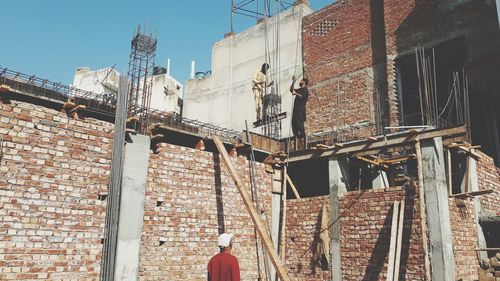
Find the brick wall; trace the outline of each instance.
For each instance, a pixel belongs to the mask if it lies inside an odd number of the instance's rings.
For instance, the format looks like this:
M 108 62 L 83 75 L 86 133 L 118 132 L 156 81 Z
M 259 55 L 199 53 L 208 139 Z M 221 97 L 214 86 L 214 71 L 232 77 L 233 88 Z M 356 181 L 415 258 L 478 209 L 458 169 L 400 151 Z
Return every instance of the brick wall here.
M 113 131 L 113 124 L 91 119 L 79 120 L 69 119 L 63 114 L 54 110 L 13 100 L 11 105 L 0 104 L 0 134 L 4 140 L 3 156 L 0 163 L 0 280 L 98 280 L 99 276 L 106 205 L 106 200 L 99 198 L 99 194 L 106 194 L 109 177 Z M 224 226 L 226 231 L 234 233 L 236 240 L 234 253 L 240 260 L 243 280 L 257 279 L 255 240 L 253 225 L 226 167 L 219 168 L 217 154 L 171 145 L 163 144 L 158 154 L 150 154 L 140 266 L 140 280 L 206 280 L 206 266 L 211 256 L 218 252 L 217 242 L 218 230 Z M 263 164 L 255 164 L 261 199 L 270 218 L 271 178 L 264 171 Z M 240 157 L 235 165 L 247 186 L 249 182 L 247 161 Z
M 484 97 L 500 96 L 500 81 L 496 78 L 500 72 L 500 39 L 497 20 L 493 2 L 481 0 L 458 1 L 386 0 L 365 1 L 361 0 L 347 0 L 336 2 L 304 18 L 303 23 L 303 53 L 305 73 L 311 80 L 311 98 L 307 105 L 308 117 L 306 128 L 308 134 L 323 130 L 330 130 L 334 127 L 351 126 L 367 121 L 372 124 L 381 120 L 397 126 L 399 117 L 399 100 L 396 90 L 396 77 L 395 62 L 398 57 L 413 53 L 416 46 L 432 47 L 448 40 L 460 37 L 465 37 L 467 52 L 465 62 L 465 70 L 468 77 L 470 98 L 472 104 L 489 101 Z M 479 125 L 480 111 L 472 111 L 473 124 Z M 373 133 L 373 129 L 358 132 L 362 135 Z M 380 100 L 380 108 L 374 105 Z
M 374 119 L 373 112 L 373 78 L 369 6 L 363 1 L 342 1 L 327 7 L 304 18 L 303 23 L 303 51 L 305 74 L 311 81 L 311 96 L 307 105 L 307 114 L 306 129 L 308 134 L 322 130 L 329 131 L 365 122 L 372 123 Z
M 496 167 L 494 163 L 492 158 L 485 154 L 479 151 L 476 152 L 482 157 L 477 161 L 477 175 L 479 183 L 479 189 L 481 190 L 490 189 L 494 191 L 494 193 L 483 195 L 480 196 L 481 207 L 483 215 L 500 215 L 500 168 Z
M 420 223 L 418 198 L 415 194 L 416 188 L 409 186 L 402 188 L 377 189 L 373 190 L 351 192 L 341 198 L 341 211 L 342 215 L 340 219 L 341 227 L 341 255 L 344 280 L 386 280 L 393 208 L 393 201 L 405 199 L 405 206 L 400 271 L 400 275 L 403 280 L 423 280 L 424 276 L 423 262 L 424 258 Z
M 326 266 L 322 264 L 319 258 L 314 254 L 318 246 L 321 215 L 322 204 L 329 205 L 329 196 L 321 196 L 319 197 L 313 197 L 294 200 L 287 200 L 286 248 L 286 266 L 291 278 L 298 281 L 319 280 L 331 280 L 331 266 Z
M 455 280 L 477 280 L 477 270 L 479 265 L 477 256 L 475 250 L 478 244 L 476 224 L 473 205 L 472 201 L 467 199 L 463 199 L 449 198 L 450 222 L 452 233 L 452 238 L 453 250 L 455 261 Z
M 415 195 L 416 189 L 410 186 L 405 187 L 349 192 L 340 198 L 341 210 L 340 226 L 341 232 L 341 261 L 343 280 L 385 280 L 387 269 L 393 201 L 405 199 L 405 209 L 404 232 L 402 243 L 401 266 L 400 276 L 405 280 L 423 280 L 424 273 L 423 264 L 423 249 L 420 224 L 418 199 Z M 322 204 L 328 204 L 328 196 L 288 201 L 287 226 L 287 267 L 297 280 L 329 280 L 331 269 L 322 269 L 313 254 L 317 245 L 320 213 Z
M 211 256 L 218 253 L 217 238 L 221 230 L 235 234 L 236 241 L 233 253 L 239 258 L 242 280 L 257 280 L 257 259 L 253 224 L 246 210 L 227 168 L 217 154 L 167 144 L 163 144 L 159 149 L 159 154 L 150 154 L 150 162 L 148 182 L 146 194 L 145 213 L 140 264 L 140 280 L 206 280 L 206 267 Z M 266 208 L 266 212 L 270 219 L 271 189 L 271 176 L 265 173 L 263 165 L 257 163 L 257 180 L 259 191 L 259 199 Z M 248 162 L 243 158 L 234 158 L 237 170 L 248 188 L 249 186 Z M 160 246 L 160 240 L 166 241 Z
M 0 134 L 4 140 L 3 157 L 0 162 L 0 280 L 30 280 L 39 279 L 62 280 L 97 280 L 99 275 L 105 212 L 105 201 L 98 200 L 98 193 L 106 192 L 111 158 L 112 124 L 90 119 L 79 121 L 70 119 L 57 111 L 25 103 L 13 101 L 10 105 L 0 103 Z

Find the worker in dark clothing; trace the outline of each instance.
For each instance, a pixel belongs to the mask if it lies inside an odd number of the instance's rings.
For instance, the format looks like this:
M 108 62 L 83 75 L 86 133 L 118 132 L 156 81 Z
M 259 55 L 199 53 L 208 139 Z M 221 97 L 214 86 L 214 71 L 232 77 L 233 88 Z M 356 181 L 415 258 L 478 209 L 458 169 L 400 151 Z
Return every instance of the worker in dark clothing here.
M 231 254 L 231 252 L 233 245 L 233 234 L 224 233 L 219 236 L 218 241 L 220 252 L 216 255 L 212 257 L 208 265 L 208 281 L 240 281 L 240 276 L 239 263 L 237 258 Z
M 290 91 L 295 97 L 292 118 L 292 130 L 293 134 L 297 139 L 299 143 L 305 143 L 305 132 L 304 123 L 306 120 L 306 104 L 308 100 L 309 94 L 308 85 L 310 81 L 306 78 L 302 79 L 299 84 L 300 88 L 295 90 L 295 83 L 296 79 L 294 75 L 292 78 L 292 83 L 290 87 Z M 304 145 L 301 146 L 304 147 Z

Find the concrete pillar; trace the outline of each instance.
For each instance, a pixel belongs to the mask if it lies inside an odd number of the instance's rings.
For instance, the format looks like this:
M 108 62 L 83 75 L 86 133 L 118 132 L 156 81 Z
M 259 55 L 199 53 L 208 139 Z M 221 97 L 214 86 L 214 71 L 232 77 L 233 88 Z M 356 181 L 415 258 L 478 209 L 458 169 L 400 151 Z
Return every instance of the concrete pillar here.
M 385 171 L 379 170 L 375 170 L 373 175 L 372 184 L 373 189 L 387 188 L 389 185 L 387 175 Z
M 444 163 L 442 139 L 440 137 L 422 141 L 422 166 L 424 195 L 425 199 L 428 229 L 430 244 L 430 257 L 432 272 L 432 280 L 455 281 L 455 264 L 452 243 L 448 196 L 447 191 L 445 168 Z
M 330 249 L 332 266 L 332 281 L 342 281 L 341 263 L 340 240 L 340 223 L 339 219 L 340 213 L 339 195 L 343 194 L 347 192 L 349 183 L 348 172 L 348 160 L 344 157 L 333 157 L 329 159 L 329 186 L 330 208 L 330 216 L 333 222 L 335 222 L 332 226 L 330 236 Z
M 118 230 L 118 236 L 116 260 L 115 280 L 125 281 L 127 280 L 134 281 L 138 280 L 139 260 L 144 213 L 145 193 L 147 178 L 150 144 L 150 138 L 142 135 L 131 135 L 132 141 L 125 145 L 125 149 L 121 188 L 120 211 Z
M 476 223 L 476 227 L 478 232 L 478 248 L 487 248 L 485 237 L 481 226 L 479 223 L 479 219 L 482 213 L 480 200 L 480 196 L 476 196 L 473 198 L 474 214 Z M 477 174 L 477 162 L 473 157 L 469 157 L 469 164 L 470 186 L 470 191 L 474 192 L 475 191 L 479 191 L 479 184 Z M 481 251 L 477 252 L 479 260 L 482 260 L 483 258 L 487 258 L 487 252 Z

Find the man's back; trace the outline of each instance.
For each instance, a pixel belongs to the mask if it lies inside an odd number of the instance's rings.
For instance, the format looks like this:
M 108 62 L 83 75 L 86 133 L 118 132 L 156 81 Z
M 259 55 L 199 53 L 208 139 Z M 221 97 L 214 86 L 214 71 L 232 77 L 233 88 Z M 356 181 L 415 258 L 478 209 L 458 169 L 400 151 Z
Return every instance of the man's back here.
M 239 263 L 236 257 L 230 254 L 226 253 L 220 253 L 212 257 L 208 265 L 208 281 L 240 281 Z

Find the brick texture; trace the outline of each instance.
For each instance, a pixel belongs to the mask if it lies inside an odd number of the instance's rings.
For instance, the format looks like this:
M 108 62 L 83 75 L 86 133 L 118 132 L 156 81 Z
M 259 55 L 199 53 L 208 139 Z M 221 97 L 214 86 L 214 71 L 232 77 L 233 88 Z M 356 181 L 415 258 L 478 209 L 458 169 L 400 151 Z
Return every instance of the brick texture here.
M 423 264 L 423 250 L 419 212 L 418 198 L 415 194 L 417 188 L 410 186 L 405 187 L 349 192 L 340 198 L 341 210 L 340 224 L 341 234 L 341 261 L 343 280 L 385 280 L 387 272 L 388 256 L 392 218 L 392 207 L 395 200 L 405 200 L 405 216 L 400 270 L 400 275 L 403 280 L 423 280 L 424 273 Z M 287 224 L 287 267 L 297 280 L 329 280 L 331 276 L 331 269 L 321 267 L 313 253 L 316 248 L 319 237 L 319 222 L 321 206 L 329 203 L 328 195 L 323 197 L 309 198 L 298 200 L 288 200 Z
M 287 200 L 286 248 L 286 265 L 291 278 L 298 281 L 315 280 L 331 280 L 331 267 L 323 265 L 318 257 L 314 254 L 318 246 L 321 215 L 321 211 L 323 204 L 329 205 L 329 196 L 320 196 L 300 199 L 296 200 Z
M 376 131 L 372 125 L 380 121 L 385 124 L 398 125 L 399 115 L 399 102 L 396 90 L 396 77 L 395 62 L 398 57 L 414 53 L 414 48 L 418 46 L 432 47 L 451 39 L 461 37 L 465 39 L 467 51 L 464 68 L 468 77 L 471 103 L 478 103 L 500 94 L 500 80 L 496 78 L 500 72 L 500 38 L 494 5 L 491 1 L 475 0 L 462 1 L 390 0 L 365 1 L 361 0 L 348 0 L 336 2 L 304 18 L 303 23 L 303 52 L 305 75 L 311 79 L 311 98 L 307 105 L 308 117 L 306 124 L 307 134 L 323 131 L 338 130 L 346 126 L 356 127 L 367 122 L 372 126 L 367 130 L 354 129 L 357 135 L 350 138 L 366 136 Z M 472 112 L 473 126 L 478 122 L 481 112 Z
M 253 224 L 227 168 L 217 154 L 167 144 L 163 144 L 159 149 L 159 154 L 151 154 L 146 198 L 145 213 L 140 264 L 140 280 L 206 280 L 206 267 L 210 258 L 218 252 L 217 239 L 220 231 L 224 230 L 235 235 L 234 255 L 239 258 L 242 280 L 256 280 L 258 275 L 255 239 Z M 271 176 L 265 173 L 263 165 L 256 162 L 257 179 L 260 201 L 270 218 L 271 190 Z M 234 158 L 237 169 L 245 184 L 249 188 L 248 162 L 243 158 Z M 160 240 L 165 242 L 160 246 Z
M 456 280 L 477 280 L 478 259 L 475 250 L 478 244 L 477 236 L 476 219 L 474 215 L 474 208 L 471 200 L 463 199 L 449 198 L 450 222 L 452 233 L 452 241 L 455 260 L 455 276 Z
M 79 120 L 69 119 L 63 114 L 54 110 L 21 102 L 12 101 L 10 105 L 0 104 L 0 134 L 4 140 L 3 156 L 0 163 L 0 280 L 99 280 L 106 202 L 98 196 L 107 192 L 111 159 L 113 124 L 91 119 Z M 140 263 L 140 280 L 206 280 L 206 266 L 211 256 L 218 252 L 217 241 L 218 232 L 223 230 L 234 233 L 236 239 L 234 253 L 240 260 L 243 280 L 256 280 L 257 270 L 254 227 L 225 165 L 220 166 L 217 154 L 171 145 L 163 144 L 158 154 L 151 154 L 146 195 L 144 223 Z M 263 165 L 256 162 L 257 181 L 260 194 L 259 198 L 270 219 L 271 190 L 271 177 L 265 173 Z M 244 158 L 234 158 L 236 167 L 247 186 L 249 182 L 248 163 Z
M 477 173 L 479 184 L 479 189 L 481 190 L 490 189 L 494 191 L 494 193 L 483 195 L 480 196 L 480 200 L 482 209 L 482 213 L 485 215 L 500 215 L 500 168 L 496 167 L 494 163 L 492 158 L 479 151 L 477 152 L 482 156 L 477 162 Z
M 105 214 L 105 201 L 99 200 L 98 194 L 106 191 L 107 187 L 111 157 L 112 125 L 92 119 L 81 121 L 69 119 L 57 111 L 25 103 L 13 101 L 10 105 L 0 103 L 0 134 L 4 139 L 3 157 L 0 164 L 0 280 L 33 280 L 38 279 L 61 280 L 98 280 L 100 266 L 103 231 Z

